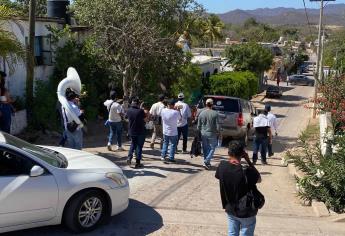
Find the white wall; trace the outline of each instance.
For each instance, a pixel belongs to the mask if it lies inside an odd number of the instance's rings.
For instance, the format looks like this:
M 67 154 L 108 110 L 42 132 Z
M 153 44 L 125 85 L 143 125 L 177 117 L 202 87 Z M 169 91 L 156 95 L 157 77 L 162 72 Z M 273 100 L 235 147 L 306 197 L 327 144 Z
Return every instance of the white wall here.
M 8 73 L 9 69 L 7 65 L 5 69 L 8 75 L 7 80 L 7 86 L 10 92 L 13 97 L 20 96 L 20 97 L 24 96 L 25 92 L 26 76 L 26 67 L 24 62 L 21 62 L 15 66 L 15 70 L 13 74 Z M 29 25 L 27 21 L 19 20 L 12 20 L 2 25 L 5 30 L 12 32 L 22 44 L 25 48 L 25 39 L 29 34 Z M 52 66 L 42 65 L 44 66 L 36 66 L 34 76 L 35 80 L 47 80 L 52 75 L 54 67 Z M 35 36 L 46 36 L 50 34 L 46 26 L 50 25 L 53 26 L 62 28 L 62 25 L 57 22 L 50 22 L 36 21 L 36 29 Z M 4 63 L 0 60 L 0 70 L 4 70 Z

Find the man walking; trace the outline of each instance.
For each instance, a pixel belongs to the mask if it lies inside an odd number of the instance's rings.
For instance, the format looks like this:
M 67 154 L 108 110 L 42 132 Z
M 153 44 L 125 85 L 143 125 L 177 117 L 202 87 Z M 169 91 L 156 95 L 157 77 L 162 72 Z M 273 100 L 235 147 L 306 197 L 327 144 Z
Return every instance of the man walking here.
M 236 141 L 230 143 L 228 151 L 229 160 L 225 161 L 221 161 L 217 169 L 215 176 L 219 181 L 222 205 L 226 212 L 228 217 L 228 235 L 231 236 L 237 235 L 246 236 L 254 236 L 254 232 L 256 224 L 256 217 L 258 210 L 254 209 L 239 212 L 237 209 L 238 201 L 250 191 L 256 188 L 256 184 L 261 182 L 261 176 L 250 161 L 248 156 L 240 142 Z M 241 164 L 241 158 L 245 159 L 249 166 L 247 168 L 243 168 Z
M 188 131 L 188 119 L 191 118 L 191 111 L 188 105 L 184 101 L 184 95 L 185 94 L 182 93 L 178 94 L 178 101 L 175 106 L 180 108 L 182 118 L 178 121 L 177 128 L 178 126 L 178 136 L 177 147 L 181 136 L 182 135 L 183 137 L 183 145 L 182 152 L 183 154 L 187 154 L 188 153 L 187 151 Z
M 213 157 L 215 150 L 217 146 L 217 139 L 220 133 L 220 128 L 218 114 L 216 111 L 212 110 L 213 104 L 213 100 L 211 99 L 207 99 L 206 102 L 206 109 L 199 114 L 198 119 L 198 126 L 197 124 L 198 129 L 201 133 L 202 139 L 202 143 L 204 158 L 204 163 L 203 165 L 206 170 L 210 170 L 211 166 L 210 162 Z
M 152 137 L 150 146 L 153 150 L 154 148 L 154 146 L 156 138 L 161 138 L 161 145 L 163 140 L 162 130 L 161 111 L 163 110 L 165 106 L 164 104 L 165 96 L 162 94 L 158 96 L 159 101 L 158 102 L 153 104 L 149 112 L 153 120 L 154 124 Z
M 270 105 L 266 105 L 265 108 L 266 113 L 267 111 L 267 118 L 269 122 L 271 130 L 272 133 L 274 131 L 275 136 L 279 135 L 278 134 L 278 127 L 277 120 L 276 116 L 272 113 L 271 112 L 271 107 Z M 273 138 L 268 144 L 268 156 L 271 157 L 274 155 L 272 146 L 273 144 Z
M 128 154 L 127 164 L 131 166 L 131 161 L 133 158 L 133 153 L 136 152 L 136 161 L 135 168 L 139 168 L 143 166 L 141 163 L 142 155 L 142 151 L 145 140 L 145 115 L 144 110 L 140 109 L 140 102 L 138 98 L 134 98 L 132 101 L 130 108 L 128 110 L 126 115 L 128 119 L 129 124 L 128 129 L 128 133 L 131 139 L 131 145 Z
M 163 126 L 163 144 L 161 156 L 161 160 L 165 161 L 166 159 L 165 158 L 167 154 L 169 144 L 170 144 L 169 157 L 168 162 L 176 162 L 174 157 L 176 149 L 177 141 L 178 137 L 177 124 L 179 119 L 181 119 L 180 109 L 178 107 L 176 111 L 175 109 L 175 103 L 174 99 L 170 99 L 168 102 L 168 107 L 163 109 L 161 113 L 161 115 Z
M 261 151 L 261 161 L 263 165 L 267 164 L 266 158 L 267 150 L 267 146 L 270 141 L 271 143 L 272 137 L 272 132 L 271 134 L 270 124 L 267 117 L 267 111 L 264 111 L 264 114 L 260 113 L 256 118 L 255 116 L 253 123 L 255 130 L 254 146 L 253 155 L 253 164 L 255 165 L 257 161 L 258 157 L 258 153 L 260 149 Z
M 123 151 L 124 150 L 122 146 L 122 133 L 123 129 L 122 124 L 122 117 L 124 113 L 124 111 L 122 105 L 116 102 L 116 94 L 113 90 L 110 94 L 110 99 L 106 100 L 104 103 L 105 107 L 106 106 L 109 113 L 108 119 L 106 123 L 109 127 L 109 133 L 107 147 L 110 152 L 112 150 L 111 147 L 114 135 L 117 145 L 117 150 Z

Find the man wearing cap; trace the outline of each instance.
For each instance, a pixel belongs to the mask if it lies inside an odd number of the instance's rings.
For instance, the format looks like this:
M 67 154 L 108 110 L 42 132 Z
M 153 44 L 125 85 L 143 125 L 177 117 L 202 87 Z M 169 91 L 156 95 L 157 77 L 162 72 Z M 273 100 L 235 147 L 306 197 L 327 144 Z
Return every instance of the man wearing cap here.
M 278 127 L 277 120 L 276 116 L 272 113 L 271 112 L 271 106 L 269 105 L 265 105 L 265 110 L 267 113 L 267 118 L 270 124 L 271 130 L 273 133 L 273 130 L 276 136 L 278 135 Z M 273 142 L 273 138 L 268 144 L 268 156 L 271 157 L 274 155 L 272 146 Z
M 209 170 L 211 166 L 210 162 L 213 157 L 217 144 L 217 137 L 219 136 L 220 132 L 220 127 L 219 123 L 218 112 L 212 110 L 213 104 L 213 100 L 211 99 L 207 99 L 206 102 L 206 108 L 199 114 L 198 119 L 198 126 L 197 124 L 198 129 L 201 133 L 202 139 L 202 143 L 204 158 L 204 165 L 203 165 L 205 169 Z
M 169 159 L 167 160 L 170 162 L 175 162 L 175 158 L 174 157 L 176 149 L 178 134 L 177 128 L 178 120 L 182 118 L 179 107 L 175 107 L 175 100 L 171 98 L 168 102 L 168 106 L 162 110 L 161 115 L 163 127 L 163 145 L 162 149 L 161 160 L 165 161 L 166 159 L 165 158 L 167 154 L 169 143 L 170 143 Z
M 253 164 L 257 164 L 256 163 L 258 159 L 258 153 L 260 149 L 261 151 L 261 161 L 263 165 L 267 164 L 266 158 L 267 150 L 267 146 L 270 141 L 271 143 L 272 137 L 271 129 L 270 127 L 270 123 L 267 117 L 267 112 L 265 109 L 264 112 L 259 114 L 258 116 L 254 118 L 253 125 L 255 129 L 254 147 L 253 154 Z
M 178 96 L 178 101 L 175 105 L 175 106 L 180 108 L 180 110 L 182 118 L 179 120 L 177 125 L 178 129 L 178 136 L 177 147 L 181 136 L 182 133 L 183 139 L 183 146 L 182 153 L 184 154 L 188 153 L 187 151 L 188 131 L 188 119 L 191 118 L 191 111 L 188 105 L 184 101 L 184 95 L 183 93 L 179 93 Z
M 131 166 L 131 161 L 133 158 L 133 153 L 136 152 L 136 163 L 135 168 L 139 168 L 142 167 L 141 161 L 142 157 L 142 151 L 145 140 L 145 115 L 144 110 L 140 108 L 140 102 L 138 98 L 133 98 L 135 99 L 132 99 L 131 105 L 128 109 L 126 115 L 128 119 L 129 124 L 128 125 L 128 133 L 131 139 L 131 145 L 128 154 L 127 164 Z
M 153 104 L 149 112 L 152 118 L 154 123 L 154 127 L 151 142 L 150 146 L 153 150 L 154 148 L 155 141 L 157 137 L 161 138 L 161 144 L 163 137 L 162 132 L 161 113 L 165 106 L 164 104 L 165 96 L 162 94 L 161 93 L 158 97 L 159 101 L 158 102 Z

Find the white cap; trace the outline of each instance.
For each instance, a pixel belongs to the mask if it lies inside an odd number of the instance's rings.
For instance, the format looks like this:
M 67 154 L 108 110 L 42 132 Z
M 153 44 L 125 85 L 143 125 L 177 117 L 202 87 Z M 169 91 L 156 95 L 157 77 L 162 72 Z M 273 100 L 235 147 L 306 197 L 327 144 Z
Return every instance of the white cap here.
M 181 99 L 185 98 L 184 97 L 184 94 L 182 92 L 178 94 L 178 98 Z
M 213 99 L 209 98 L 206 100 L 206 104 L 210 104 L 213 105 Z

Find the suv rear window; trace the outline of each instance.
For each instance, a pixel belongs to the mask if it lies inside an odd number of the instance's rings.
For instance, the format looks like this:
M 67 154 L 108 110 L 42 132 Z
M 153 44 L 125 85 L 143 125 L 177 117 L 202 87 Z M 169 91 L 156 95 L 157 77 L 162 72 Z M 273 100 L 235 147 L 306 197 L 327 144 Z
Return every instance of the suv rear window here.
M 205 97 L 203 100 L 203 104 L 205 104 L 206 100 L 209 98 L 213 99 L 213 109 L 218 111 L 231 112 L 240 112 L 240 109 L 239 100 L 227 98 L 219 98 L 209 97 Z

